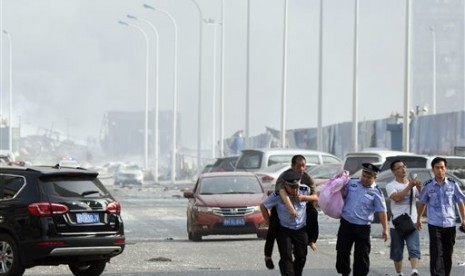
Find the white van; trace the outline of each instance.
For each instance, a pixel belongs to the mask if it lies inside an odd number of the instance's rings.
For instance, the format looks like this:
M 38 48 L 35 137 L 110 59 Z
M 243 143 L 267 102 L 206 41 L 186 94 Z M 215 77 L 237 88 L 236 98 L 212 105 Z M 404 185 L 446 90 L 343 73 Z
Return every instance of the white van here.
M 379 166 L 380 167 L 385 161 L 387 157 L 391 156 L 404 155 L 402 156 L 409 155 L 416 155 L 413 153 L 399 151 L 383 150 L 370 149 L 368 150 L 364 150 L 359 152 L 355 152 L 347 153 L 345 156 L 342 167 L 344 171 L 345 170 L 349 171 L 349 174 L 352 175 L 358 171 L 362 168 L 362 163 L 371 163 Z
M 286 163 L 290 164 L 293 156 L 298 154 L 303 155 L 306 159 L 307 166 L 331 163 L 340 163 L 341 161 L 338 157 L 329 153 L 319 151 L 300 149 L 278 148 L 262 148 L 258 149 L 247 149 L 243 150 L 236 164 L 236 170 L 239 171 L 253 171 L 251 172 L 259 171 L 271 165 L 279 163 Z

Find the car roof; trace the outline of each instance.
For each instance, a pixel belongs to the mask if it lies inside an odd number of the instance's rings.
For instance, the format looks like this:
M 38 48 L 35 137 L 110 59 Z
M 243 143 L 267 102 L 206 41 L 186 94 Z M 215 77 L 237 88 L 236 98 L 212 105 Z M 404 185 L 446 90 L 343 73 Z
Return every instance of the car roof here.
M 241 171 L 226 171 L 224 172 L 208 172 L 201 175 L 200 176 L 199 178 L 219 177 L 223 177 L 245 176 L 251 176 L 255 177 L 255 173 L 251 172 Z
M 99 174 L 95 171 L 89 170 L 82 168 L 58 167 L 60 166 L 26 166 L 4 165 L 0 165 L 0 171 L 9 170 L 7 171 L 30 172 L 34 172 L 46 176 L 70 175 L 86 175 L 90 177 L 95 177 Z
M 251 151 L 261 152 L 274 153 L 290 153 L 288 152 L 299 154 L 311 154 L 309 153 L 318 154 L 324 154 L 333 155 L 333 154 L 321 151 L 304 149 L 294 148 L 249 148 L 251 149 L 246 149 L 242 150 L 242 152 Z

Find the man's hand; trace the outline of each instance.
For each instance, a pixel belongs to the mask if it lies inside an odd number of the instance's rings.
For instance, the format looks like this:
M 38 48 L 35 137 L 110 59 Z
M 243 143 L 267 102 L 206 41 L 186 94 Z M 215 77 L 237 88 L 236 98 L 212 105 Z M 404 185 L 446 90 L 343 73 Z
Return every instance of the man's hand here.
M 419 231 L 423 230 L 422 229 L 422 224 L 421 220 L 417 220 L 416 227 L 418 230 Z
M 388 230 L 389 229 L 383 229 L 383 231 L 382 235 L 385 242 L 387 241 L 389 237 Z
M 297 213 L 294 207 L 290 207 L 292 208 L 288 208 L 289 213 L 290 217 L 295 218 L 297 215 Z

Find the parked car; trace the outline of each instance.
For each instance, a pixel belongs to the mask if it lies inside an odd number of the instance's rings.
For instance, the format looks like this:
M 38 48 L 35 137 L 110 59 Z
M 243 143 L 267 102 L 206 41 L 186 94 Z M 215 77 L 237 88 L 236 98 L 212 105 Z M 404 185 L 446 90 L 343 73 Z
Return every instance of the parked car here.
M 314 181 L 315 185 L 318 186 L 325 183 L 327 181 L 332 177 L 342 170 L 342 168 L 341 163 L 335 163 L 331 164 L 325 164 L 317 165 L 312 167 L 308 167 L 306 171 L 311 176 Z
M 255 173 L 258 176 L 262 183 L 264 187 L 267 191 L 276 189 L 275 188 L 276 182 L 279 176 L 285 171 L 291 168 L 290 162 L 286 162 L 288 163 L 278 163 L 267 167 L 262 170 Z
M 0 188 L 0 257 L 1 275 L 10 276 L 23 274 L 26 268 L 43 265 L 68 265 L 72 273 L 77 276 L 92 275 L 99 275 L 104 271 L 106 264 L 112 258 L 122 253 L 125 247 L 125 239 L 123 223 L 120 215 L 121 209 L 120 203 L 114 199 L 97 177 L 97 172 L 82 169 L 38 166 L 16 166 L 0 165 L 0 177 L 2 184 Z
M 209 173 L 210 172 L 216 172 L 233 171 L 235 170 L 235 166 L 239 156 L 229 156 L 225 157 L 221 157 L 217 158 L 215 162 L 210 169 Z
M 341 161 L 338 157 L 329 153 L 317 151 L 301 149 L 275 148 L 263 148 L 261 149 L 245 149 L 239 157 L 236 166 L 236 171 L 253 171 L 251 172 L 261 171 L 265 168 L 274 164 L 281 163 L 290 163 L 293 156 L 297 154 L 303 155 L 306 159 L 307 166 L 311 166 L 319 164 L 332 163 L 340 163 Z
M 183 196 L 189 200 L 187 208 L 187 231 L 189 240 L 196 241 L 201 241 L 203 236 L 212 235 L 228 235 L 255 234 L 260 238 L 264 238 L 266 235 L 267 228 L 263 217 L 260 210 L 259 205 L 267 196 L 257 176 L 252 173 L 244 172 L 223 172 L 221 173 L 207 173 L 200 175 L 192 191 L 185 191 Z
M 114 185 L 126 186 L 131 185 L 143 185 L 144 181 L 144 173 L 142 169 L 136 165 L 131 165 L 127 166 L 120 166 L 116 171 L 114 177 Z
M 353 176 L 357 171 L 361 170 L 362 166 L 362 163 L 369 163 L 382 165 L 387 157 L 391 156 L 402 155 L 416 155 L 408 152 L 385 150 L 371 149 L 367 149 L 359 152 L 351 152 L 346 154 L 342 163 L 342 169 L 349 171 L 349 175 Z
M 391 213 L 390 212 L 390 199 L 387 195 L 386 190 L 386 185 L 395 179 L 395 177 L 390 169 L 385 171 L 381 172 L 378 176 L 376 180 L 377 185 L 383 193 L 385 197 L 388 213 L 388 219 L 390 220 Z M 433 170 L 426 168 L 408 168 L 408 178 L 411 180 L 416 173 L 418 179 L 424 184 L 427 181 L 434 177 Z M 464 193 L 465 191 L 465 183 L 458 178 L 453 174 L 448 171 L 446 174 L 447 177 L 452 179 L 458 183 Z M 379 222 L 379 221 L 376 215 L 374 222 Z

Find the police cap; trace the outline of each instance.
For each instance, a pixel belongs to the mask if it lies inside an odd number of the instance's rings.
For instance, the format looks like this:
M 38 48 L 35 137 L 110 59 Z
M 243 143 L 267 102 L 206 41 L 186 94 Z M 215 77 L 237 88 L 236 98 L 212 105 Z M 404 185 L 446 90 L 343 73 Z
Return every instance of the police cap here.
M 379 173 L 380 169 L 376 166 L 370 163 L 362 163 L 362 170 L 365 172 L 367 172 L 373 175 L 377 175 Z
M 292 170 L 288 170 L 290 171 L 286 171 L 283 175 L 283 179 L 285 182 L 287 184 L 291 186 L 298 186 L 301 178 L 301 174 Z

